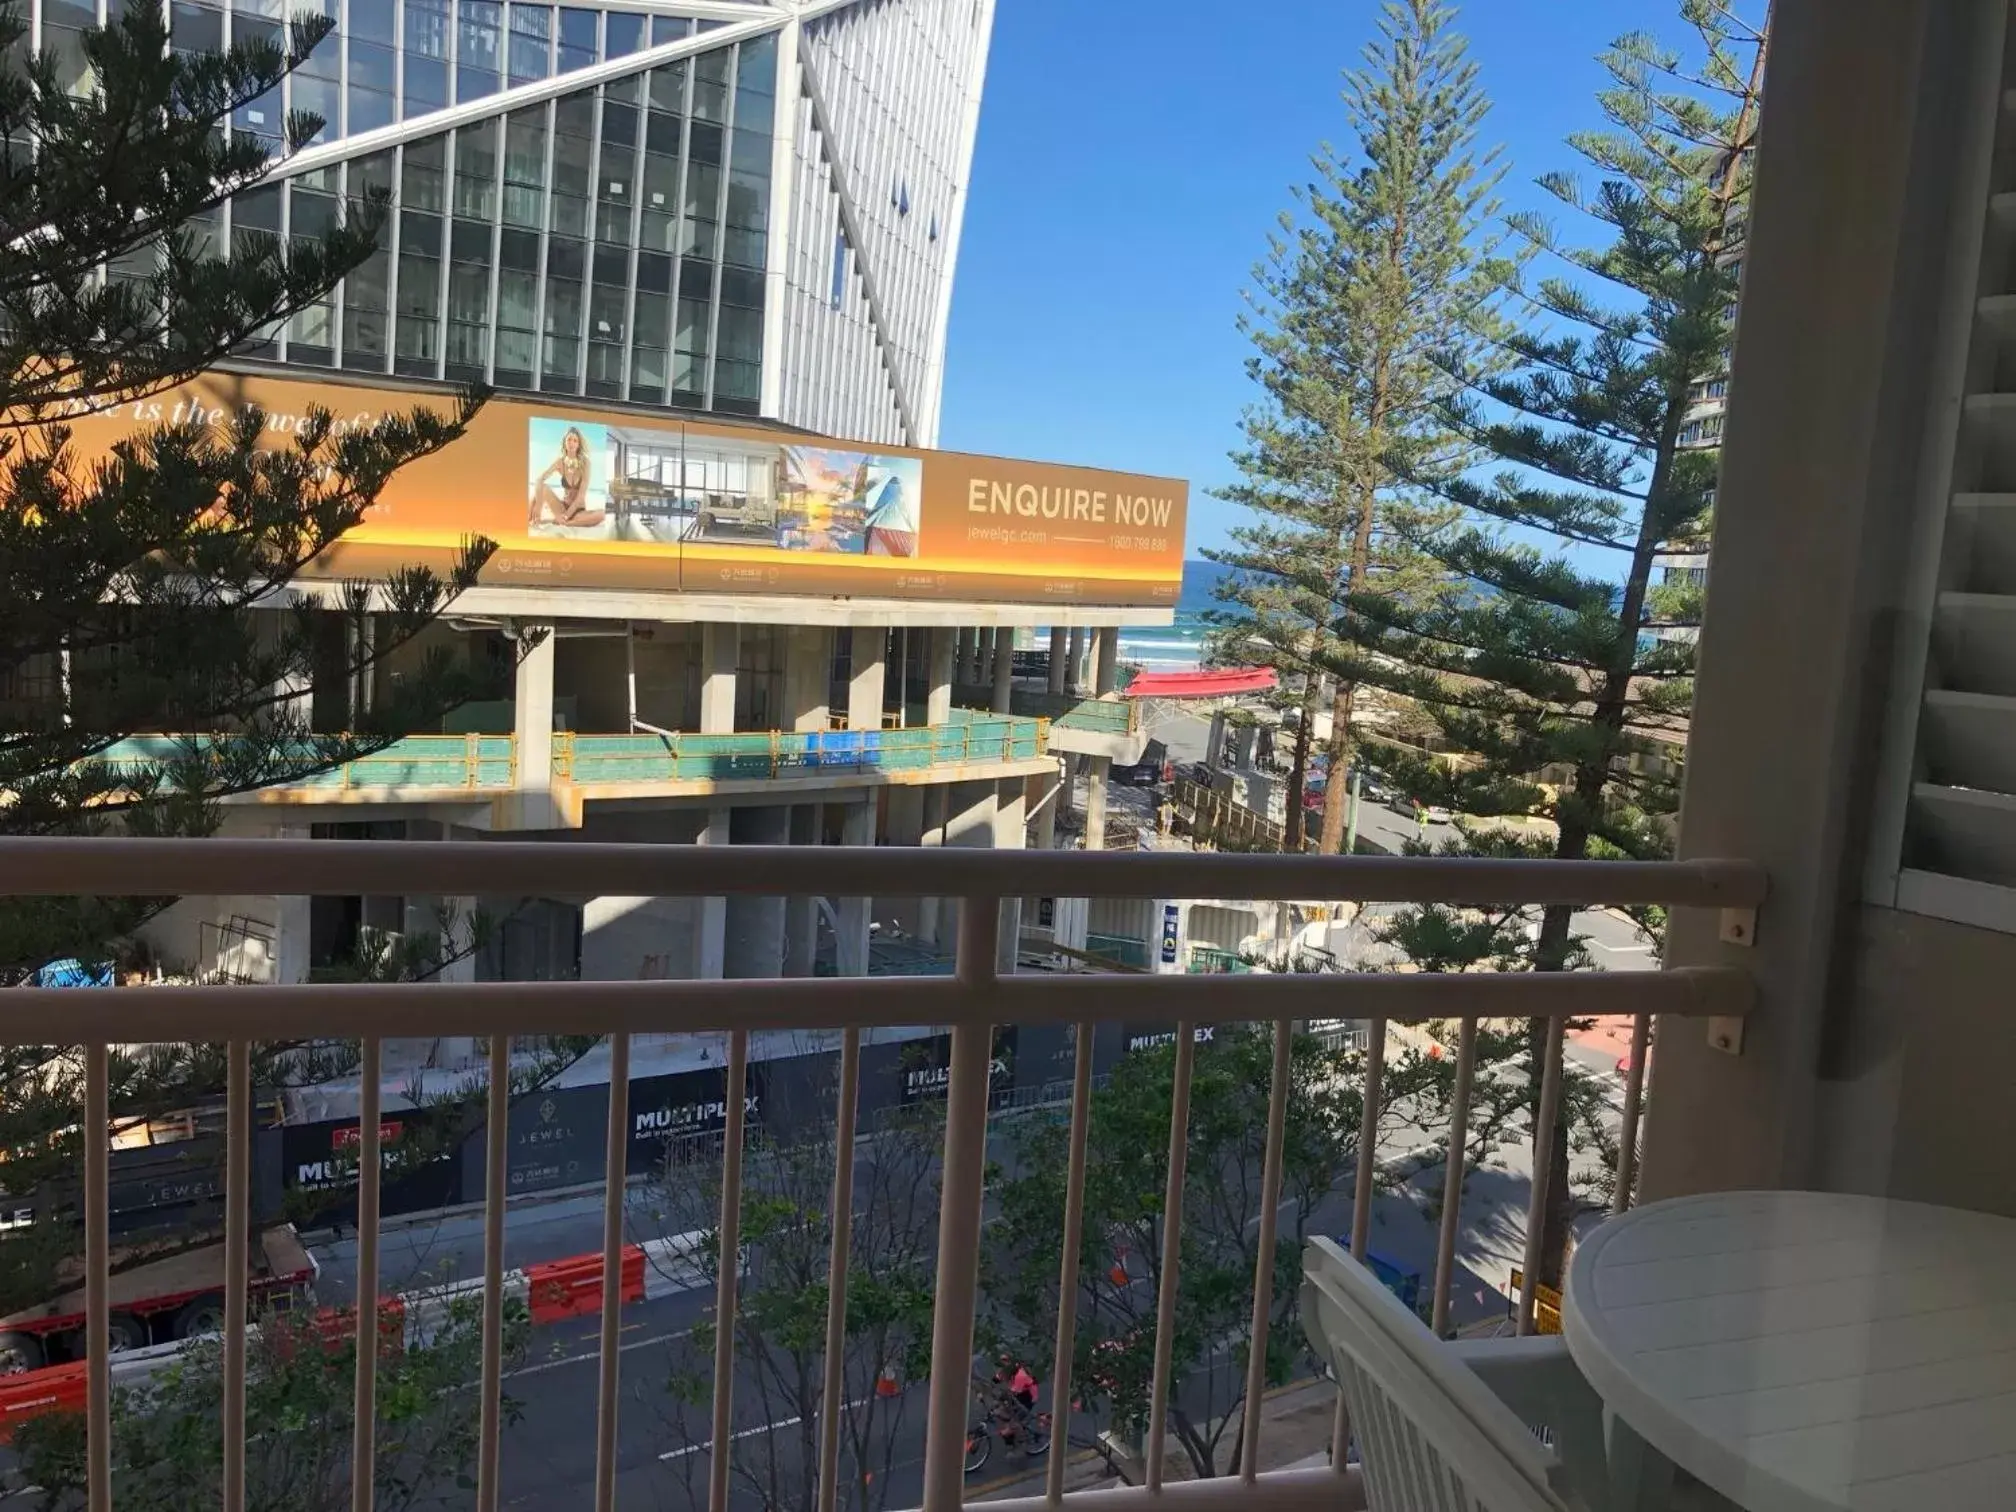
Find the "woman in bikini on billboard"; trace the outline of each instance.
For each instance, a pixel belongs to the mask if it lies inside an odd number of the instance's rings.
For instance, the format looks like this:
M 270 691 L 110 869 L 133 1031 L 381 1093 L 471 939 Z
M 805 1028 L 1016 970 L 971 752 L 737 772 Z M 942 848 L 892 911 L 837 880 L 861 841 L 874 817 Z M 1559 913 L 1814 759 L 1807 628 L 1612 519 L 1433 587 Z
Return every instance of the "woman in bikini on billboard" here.
M 571 527 L 595 526 L 603 522 L 606 511 L 587 508 L 589 465 L 584 436 L 578 427 L 570 426 L 563 435 L 560 453 L 550 465 L 534 479 L 529 522 L 535 529 L 546 515 L 554 524 Z M 559 485 L 557 492 L 551 483 L 557 478 Z

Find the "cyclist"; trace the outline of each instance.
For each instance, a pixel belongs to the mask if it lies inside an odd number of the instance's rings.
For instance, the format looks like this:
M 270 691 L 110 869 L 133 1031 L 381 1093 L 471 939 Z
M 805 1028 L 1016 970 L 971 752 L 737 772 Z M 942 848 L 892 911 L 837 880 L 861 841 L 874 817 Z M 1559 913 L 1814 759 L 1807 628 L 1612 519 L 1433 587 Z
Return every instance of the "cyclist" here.
M 1019 1360 L 1003 1354 L 997 1361 L 992 1380 L 1002 1392 L 995 1409 L 995 1415 L 1003 1442 L 1015 1442 L 1017 1424 L 1033 1417 L 1039 1394 L 1039 1383 Z

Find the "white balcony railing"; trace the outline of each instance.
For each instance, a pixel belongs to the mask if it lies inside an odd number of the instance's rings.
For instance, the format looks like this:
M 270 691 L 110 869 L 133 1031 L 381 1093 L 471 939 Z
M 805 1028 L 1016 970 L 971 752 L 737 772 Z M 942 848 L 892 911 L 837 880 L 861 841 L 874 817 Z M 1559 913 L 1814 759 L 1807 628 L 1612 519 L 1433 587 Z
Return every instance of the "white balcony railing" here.
M 1378 1116 L 1386 1022 L 1460 1020 L 1453 1130 L 1465 1129 L 1478 1019 L 1540 1018 L 1550 1026 L 1534 1132 L 1544 1147 L 1560 1109 L 1564 1023 L 1573 1016 L 1630 1013 L 1639 1023 L 1624 1101 L 1618 1202 L 1627 1201 L 1651 1015 L 1737 1019 L 1752 1006 L 1752 983 L 1739 969 L 1697 968 L 1638 974 L 1034 975 L 996 973 L 1003 897 L 1288 898 L 1465 904 L 1654 904 L 1751 912 L 1763 900 L 1764 876 L 1746 862 L 1624 863 L 900 849 L 635 846 L 584 844 L 0 839 L 0 892 L 12 895 L 386 894 L 576 896 L 919 896 L 958 898 L 957 975 L 949 978 L 741 980 L 160 987 L 137 991 L 16 993 L 0 1042 L 45 1042 L 51 1023 L 86 1050 L 86 1128 L 107 1128 L 109 1044 L 217 1040 L 228 1045 L 227 1254 L 245 1251 L 253 1114 L 248 1061 L 253 1040 L 353 1038 L 362 1042 L 353 1495 L 358 1512 L 371 1507 L 378 1290 L 380 1053 L 384 1037 L 472 1035 L 489 1037 L 483 1336 L 476 1507 L 498 1508 L 510 1036 L 558 1032 L 610 1036 L 609 1172 L 623 1170 L 631 1035 L 672 1032 L 726 1033 L 729 1088 L 743 1086 L 751 1031 L 842 1029 L 833 1213 L 849 1214 L 863 1029 L 933 1023 L 951 1027 L 922 1501 L 925 1512 L 951 1512 L 962 1503 L 993 1025 L 1077 1024 L 1057 1344 L 1048 1387 L 1060 1418 L 1072 1401 L 1073 1302 L 1085 1176 L 1093 1020 L 1178 1021 L 1165 1222 L 1181 1227 L 1194 1023 L 1271 1020 L 1274 1033 L 1246 1401 L 1262 1399 L 1293 1020 L 1369 1018 L 1364 1127 Z M 1334 1512 L 1360 1490 L 1334 1451 L 1335 1471 L 1258 1473 L 1261 1412 L 1244 1414 L 1238 1478 L 1161 1485 L 1178 1274 L 1173 1245 L 1160 1282 L 1146 1487 L 1073 1495 L 1088 1505 L 1168 1495 L 1187 1505 Z M 111 1507 L 107 1141 L 85 1141 L 89 1508 Z M 247 1275 L 229 1268 L 225 1300 L 223 1508 L 243 1512 Z M 615 1502 L 620 1288 L 602 1288 L 595 1509 Z M 719 1267 L 711 1442 L 729 1442 L 734 1408 L 735 1266 Z M 1451 1139 L 1433 1298 L 1437 1328 L 1447 1320 L 1465 1142 Z M 719 1252 L 737 1252 L 744 1099 L 727 1097 Z M 824 1401 L 840 1402 L 848 1224 L 834 1224 Z M 1375 1140 L 1360 1140 L 1352 1245 L 1363 1256 L 1374 1172 Z M 623 1238 L 623 1182 L 610 1178 L 604 1210 L 604 1276 L 617 1275 Z M 839 1416 L 825 1413 L 818 1442 L 821 1512 L 835 1507 Z M 1042 1505 L 1061 1501 L 1069 1434 L 1056 1423 Z M 1549 1171 L 1535 1164 L 1526 1270 L 1533 1275 Z M 708 1512 L 727 1512 L 730 1457 L 711 1457 Z M 1531 1287 L 1519 1310 L 1522 1333 L 1534 1323 Z

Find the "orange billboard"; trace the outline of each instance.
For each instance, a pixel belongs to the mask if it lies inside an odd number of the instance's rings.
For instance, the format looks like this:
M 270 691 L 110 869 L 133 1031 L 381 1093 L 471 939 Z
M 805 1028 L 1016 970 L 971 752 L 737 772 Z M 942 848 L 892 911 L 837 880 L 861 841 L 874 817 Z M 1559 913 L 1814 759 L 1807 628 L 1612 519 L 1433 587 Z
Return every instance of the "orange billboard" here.
M 786 429 L 523 396 L 497 396 L 482 409 L 459 442 L 398 472 L 360 526 L 348 533 L 315 565 L 321 575 L 369 579 L 410 564 L 446 565 L 467 535 L 482 534 L 500 543 L 482 576 L 485 585 L 1173 606 L 1180 589 L 1188 488 L 1183 481 L 1069 466 L 829 439 Z M 261 406 L 276 444 L 283 443 L 310 406 L 328 408 L 340 423 L 362 425 L 432 398 L 409 388 L 219 371 L 143 402 L 71 421 L 75 442 L 87 452 L 107 446 L 138 424 L 200 417 L 215 424 L 248 404 Z

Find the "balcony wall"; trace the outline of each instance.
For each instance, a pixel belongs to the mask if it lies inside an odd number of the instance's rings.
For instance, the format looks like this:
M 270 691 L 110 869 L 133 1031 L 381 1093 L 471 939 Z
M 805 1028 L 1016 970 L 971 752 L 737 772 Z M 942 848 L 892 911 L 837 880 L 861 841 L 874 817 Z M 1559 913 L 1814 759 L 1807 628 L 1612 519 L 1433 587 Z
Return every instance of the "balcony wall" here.
M 758 732 L 739 734 L 598 735 L 558 733 L 553 737 L 553 779 L 557 809 L 578 828 L 583 803 L 600 799 L 682 798 L 1039 775 L 1050 771 L 1048 725 L 1040 719 L 954 710 L 945 725 L 877 731 Z M 449 804 L 506 797 L 522 786 L 516 737 L 508 735 L 418 735 L 327 772 L 238 796 L 237 804 L 272 805 Z M 186 754 L 188 737 L 160 735 L 121 740 L 95 760 L 108 765 L 165 763 Z

